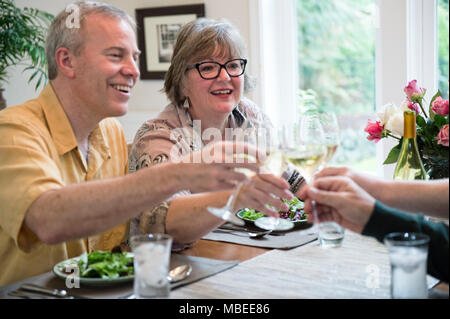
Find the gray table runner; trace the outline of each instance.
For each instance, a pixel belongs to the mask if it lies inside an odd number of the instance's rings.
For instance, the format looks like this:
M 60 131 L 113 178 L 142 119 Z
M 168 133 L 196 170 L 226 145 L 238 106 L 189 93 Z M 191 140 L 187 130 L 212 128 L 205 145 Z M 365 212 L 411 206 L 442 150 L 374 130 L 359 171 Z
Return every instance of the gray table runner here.
M 276 232 L 272 234 L 268 234 L 261 238 L 250 238 L 245 231 L 236 231 L 220 228 L 211 232 L 202 238 L 208 240 L 219 241 L 251 246 L 265 248 L 288 249 L 300 246 L 315 240 L 317 239 L 317 234 L 313 229 L 312 224 L 307 223 L 298 225 L 291 230 L 283 232 Z M 232 226 L 234 228 L 261 231 L 258 227 L 247 224 L 242 227 L 236 226 Z M 231 226 L 227 224 L 226 224 L 224 228 Z
M 14 298 L 7 295 L 9 292 L 18 288 L 24 283 L 32 283 L 50 288 L 63 289 L 67 290 L 69 294 L 77 295 L 92 298 L 101 298 L 105 299 L 122 297 L 133 293 L 133 281 L 111 286 L 97 287 L 85 286 L 81 285 L 80 288 L 76 288 L 68 289 L 65 285 L 65 280 L 58 278 L 51 271 L 43 274 L 20 281 L 6 286 L 0 287 L 0 298 Z M 237 265 L 240 261 L 225 261 L 199 257 L 188 256 L 177 254 L 171 254 L 170 269 L 182 264 L 191 264 L 193 269 L 190 276 L 184 280 L 171 285 L 171 289 L 175 289 L 179 287 L 184 286 L 221 272 Z

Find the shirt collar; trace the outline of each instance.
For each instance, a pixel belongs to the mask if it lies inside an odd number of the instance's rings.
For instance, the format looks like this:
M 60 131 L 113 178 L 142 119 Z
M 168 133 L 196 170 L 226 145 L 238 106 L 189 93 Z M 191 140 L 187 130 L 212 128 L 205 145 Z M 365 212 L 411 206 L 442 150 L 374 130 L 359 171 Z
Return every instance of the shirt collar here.
M 74 134 L 72 127 L 66 114 L 58 99 L 58 98 L 50 82 L 41 93 L 38 99 L 42 108 L 52 137 L 59 155 L 62 155 L 72 150 L 78 146 L 78 143 Z M 94 147 L 100 154 L 103 158 L 107 158 L 111 156 L 109 146 L 105 134 L 104 129 L 101 125 L 97 125 L 91 133 L 89 139 L 90 147 Z
M 39 95 L 38 100 L 43 110 L 49 130 L 59 154 L 62 155 L 74 149 L 78 145 L 72 128 L 68 118 L 58 99 L 54 90 L 50 83 L 49 83 Z

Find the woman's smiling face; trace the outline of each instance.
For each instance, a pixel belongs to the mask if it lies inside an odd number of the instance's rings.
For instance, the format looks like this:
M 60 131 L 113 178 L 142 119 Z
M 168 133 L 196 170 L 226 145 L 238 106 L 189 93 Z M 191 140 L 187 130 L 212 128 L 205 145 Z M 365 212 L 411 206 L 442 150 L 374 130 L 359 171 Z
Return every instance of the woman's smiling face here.
M 226 116 L 231 113 L 233 109 L 237 106 L 242 96 L 244 87 L 244 75 L 236 77 L 230 77 L 225 68 L 221 68 L 219 76 L 214 79 L 203 79 L 196 68 L 187 71 L 184 81 L 183 94 L 189 98 L 192 110 L 191 115 L 195 113 L 195 119 L 208 119 L 204 117 L 215 116 L 215 117 Z M 195 61 L 194 64 L 200 62 L 216 62 L 223 64 L 232 59 L 241 57 L 225 56 L 216 54 L 210 58 L 199 61 Z M 220 50 L 215 51 L 220 53 Z

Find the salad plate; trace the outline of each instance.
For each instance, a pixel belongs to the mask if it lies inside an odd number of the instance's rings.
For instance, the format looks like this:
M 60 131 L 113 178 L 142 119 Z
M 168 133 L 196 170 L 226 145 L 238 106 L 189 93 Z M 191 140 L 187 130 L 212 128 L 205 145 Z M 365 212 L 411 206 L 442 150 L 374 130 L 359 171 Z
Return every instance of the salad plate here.
M 80 256 L 65 260 L 58 263 L 53 267 L 53 273 L 58 277 L 65 280 L 69 279 L 73 282 L 77 274 L 81 285 L 90 286 L 110 286 L 119 284 L 129 282 L 134 280 L 134 274 L 121 275 L 117 274 L 116 277 L 112 276 L 107 278 L 105 277 L 102 278 L 98 277 L 88 277 L 80 276 L 79 263 L 82 258 L 86 259 L 88 254 L 85 253 Z M 131 253 L 126 253 L 126 256 L 132 258 L 135 256 Z
M 275 219 L 271 217 L 262 217 L 255 220 L 254 225 L 262 229 L 274 231 L 286 231 L 291 229 L 295 226 L 293 222 L 288 221 L 287 219 L 281 218 L 278 219 L 277 224 L 274 225 L 273 223 Z

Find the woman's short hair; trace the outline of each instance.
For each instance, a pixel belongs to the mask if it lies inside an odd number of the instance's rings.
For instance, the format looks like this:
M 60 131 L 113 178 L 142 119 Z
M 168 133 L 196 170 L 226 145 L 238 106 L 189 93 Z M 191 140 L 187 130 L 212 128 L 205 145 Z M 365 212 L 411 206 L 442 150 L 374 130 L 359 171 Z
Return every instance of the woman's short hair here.
M 48 65 L 48 78 L 52 80 L 57 77 L 58 71 L 55 54 L 57 50 L 62 47 L 68 48 L 76 55 L 80 54 L 83 44 L 83 38 L 82 34 L 84 22 L 87 16 L 91 14 L 100 14 L 109 17 L 123 20 L 129 23 L 133 30 L 137 29 L 133 19 L 126 13 L 120 9 L 104 3 L 91 1 L 79 1 L 67 6 L 68 7 L 57 15 L 52 22 L 47 35 L 46 44 L 46 57 Z
M 225 56 L 245 58 L 246 54 L 246 48 L 245 43 L 238 30 L 225 19 L 216 20 L 204 18 L 200 18 L 184 25 L 178 34 L 172 57 L 170 66 L 166 75 L 163 91 L 174 105 L 181 106 L 186 98 L 183 94 L 181 90 L 182 85 L 186 78 L 185 73 L 188 66 L 201 61 L 212 56 L 213 54 L 217 54 L 216 50 L 220 48 L 219 56 Z M 250 89 L 253 85 L 251 78 L 246 74 L 244 74 L 244 90 Z

